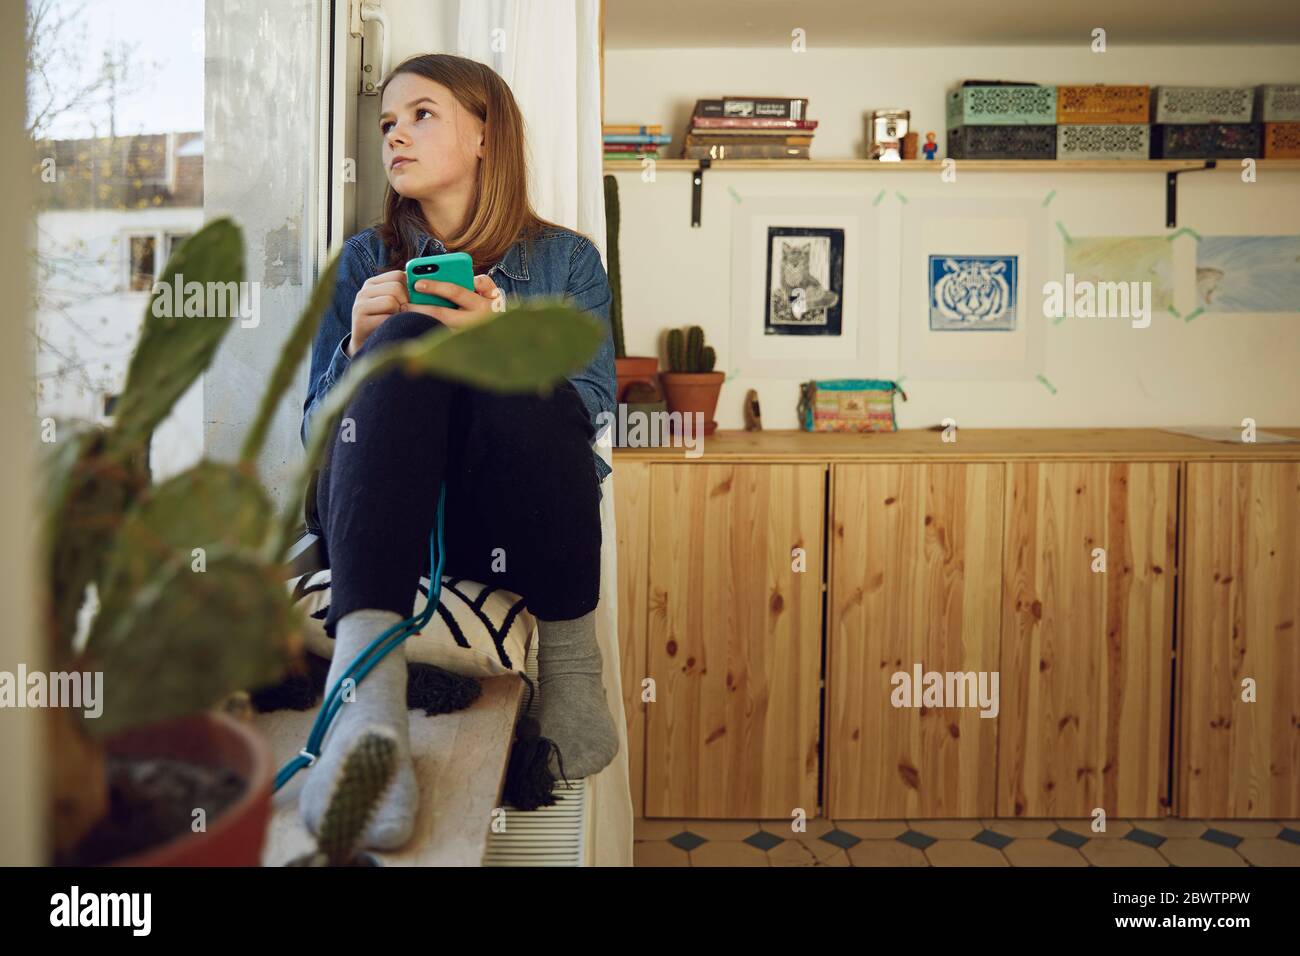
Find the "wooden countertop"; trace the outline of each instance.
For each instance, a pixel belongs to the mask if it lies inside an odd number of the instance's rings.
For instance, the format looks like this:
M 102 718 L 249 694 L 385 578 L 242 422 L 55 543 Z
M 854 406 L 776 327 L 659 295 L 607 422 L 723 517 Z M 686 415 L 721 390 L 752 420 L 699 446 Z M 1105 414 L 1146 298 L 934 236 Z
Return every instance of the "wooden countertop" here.
M 1218 460 L 1235 461 L 1300 460 L 1300 444 L 1232 444 L 1173 434 L 1152 428 L 1030 429 L 958 429 L 955 442 L 942 442 L 940 432 L 926 429 L 908 429 L 890 433 L 839 434 L 805 432 L 797 429 L 754 432 L 721 429 L 700 441 L 701 455 L 687 458 L 687 447 L 613 448 L 613 463 L 626 462 L 740 462 L 744 461 L 841 462 L 920 460 L 1064 460 L 1203 461 Z M 1259 426 L 1258 431 L 1279 433 L 1300 439 L 1300 428 Z

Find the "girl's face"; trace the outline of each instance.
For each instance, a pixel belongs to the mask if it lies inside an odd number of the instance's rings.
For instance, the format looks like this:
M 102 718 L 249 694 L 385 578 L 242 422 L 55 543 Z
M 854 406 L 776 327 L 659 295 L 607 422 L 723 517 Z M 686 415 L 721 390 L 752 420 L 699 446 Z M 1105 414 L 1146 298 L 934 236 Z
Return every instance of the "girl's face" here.
M 483 122 L 466 110 L 444 85 L 415 74 L 403 73 L 391 80 L 383 93 L 379 123 L 383 139 L 382 155 L 389 182 L 400 196 L 427 200 L 440 190 L 473 183 L 482 156 Z

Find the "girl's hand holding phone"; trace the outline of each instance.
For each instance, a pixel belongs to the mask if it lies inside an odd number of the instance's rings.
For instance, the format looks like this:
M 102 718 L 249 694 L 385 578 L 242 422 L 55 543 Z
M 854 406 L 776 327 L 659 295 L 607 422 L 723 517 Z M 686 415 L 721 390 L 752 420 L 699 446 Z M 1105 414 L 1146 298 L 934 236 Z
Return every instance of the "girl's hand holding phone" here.
M 487 274 L 474 275 L 474 292 L 455 283 L 429 279 L 419 279 L 413 288 L 418 292 L 436 295 L 455 303 L 458 308 L 417 304 L 407 304 L 406 309 L 434 317 L 450 328 L 458 328 L 469 325 L 488 317 L 494 311 L 504 311 L 504 295 Z
M 394 270 L 368 278 L 355 297 L 352 312 L 352 333 L 347 351 L 351 359 L 374 331 L 391 315 L 404 311 L 413 311 L 433 317 L 452 329 L 483 320 L 494 311 L 503 311 L 504 295 L 489 276 L 482 274 L 474 276 L 474 292 L 454 283 L 422 278 L 416 283 L 415 290 L 440 296 L 455 303 L 459 308 L 409 303 L 407 276 L 404 270 Z

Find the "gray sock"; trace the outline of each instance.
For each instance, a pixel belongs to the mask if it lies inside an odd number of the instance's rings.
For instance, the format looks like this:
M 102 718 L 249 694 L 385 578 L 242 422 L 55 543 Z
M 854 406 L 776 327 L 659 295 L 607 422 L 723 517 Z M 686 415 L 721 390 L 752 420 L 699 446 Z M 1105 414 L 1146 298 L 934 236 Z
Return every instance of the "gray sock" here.
M 393 729 L 398 741 L 398 770 L 365 831 L 361 844 L 372 849 L 393 849 L 407 842 L 413 830 L 419 793 L 410 754 L 408 709 L 406 704 L 408 672 L 404 644 L 392 650 L 362 679 L 352 687 L 351 699 L 340 706 L 326 735 L 319 758 L 307 772 L 307 781 L 300 795 L 300 814 L 305 824 L 314 834 L 328 804 L 344 758 L 356 737 L 368 727 L 378 725 Z M 351 612 L 337 622 L 334 653 L 327 680 L 327 688 L 333 687 L 353 660 L 379 635 L 402 619 L 392 611 L 366 609 Z
M 559 747 L 565 777 L 575 780 L 595 774 L 609 764 L 618 752 L 618 736 L 607 702 L 602 679 L 602 660 L 595 629 L 595 614 L 594 610 L 581 617 L 565 621 L 538 621 L 538 678 L 540 698 L 540 733 Z M 560 774 L 559 763 L 552 754 L 551 770 L 558 780 Z

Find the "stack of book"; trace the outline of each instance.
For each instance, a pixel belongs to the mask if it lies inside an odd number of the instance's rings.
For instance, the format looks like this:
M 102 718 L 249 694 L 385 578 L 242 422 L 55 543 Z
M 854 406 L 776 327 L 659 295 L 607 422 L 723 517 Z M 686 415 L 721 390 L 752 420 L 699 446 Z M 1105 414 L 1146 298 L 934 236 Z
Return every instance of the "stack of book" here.
M 808 99 L 770 96 L 743 96 L 725 95 L 719 99 L 701 99 L 696 102 L 684 142 L 682 159 L 808 159 L 813 135 L 818 121 L 807 119 Z
M 658 124 L 645 125 L 625 124 L 603 124 L 604 160 L 639 160 L 645 157 L 658 158 L 660 154 L 660 147 L 671 142 L 671 136 L 662 134 L 662 126 Z

